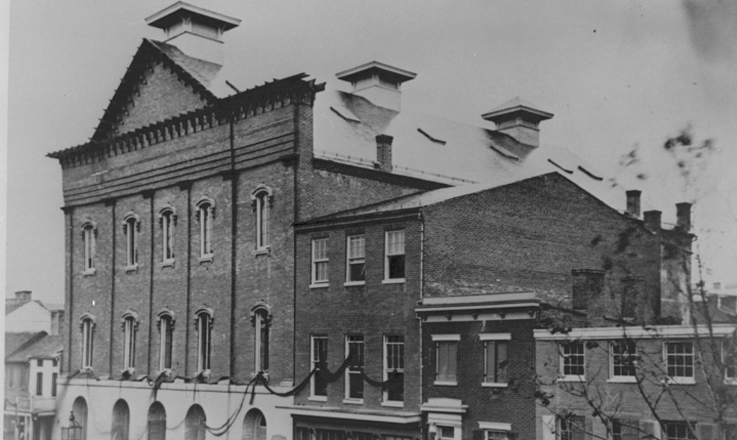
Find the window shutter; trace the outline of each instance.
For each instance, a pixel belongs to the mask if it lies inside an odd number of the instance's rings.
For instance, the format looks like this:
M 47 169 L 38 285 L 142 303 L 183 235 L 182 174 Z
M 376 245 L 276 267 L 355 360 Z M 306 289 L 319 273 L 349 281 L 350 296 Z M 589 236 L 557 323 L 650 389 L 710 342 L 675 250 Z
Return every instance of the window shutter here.
M 485 432 L 484 430 L 478 429 L 477 430 L 473 430 L 472 435 L 472 439 L 475 440 L 485 440 L 484 436 Z
M 542 440 L 555 440 L 556 436 L 555 433 L 556 421 L 555 416 L 551 415 L 542 415 Z
M 660 439 L 656 432 L 656 426 L 657 422 L 649 420 L 640 420 L 639 425 L 640 433 L 639 438 L 643 440 L 647 440 Z
M 704 423 L 698 422 L 696 429 L 696 433 L 700 440 L 718 440 L 718 425 L 709 423 Z

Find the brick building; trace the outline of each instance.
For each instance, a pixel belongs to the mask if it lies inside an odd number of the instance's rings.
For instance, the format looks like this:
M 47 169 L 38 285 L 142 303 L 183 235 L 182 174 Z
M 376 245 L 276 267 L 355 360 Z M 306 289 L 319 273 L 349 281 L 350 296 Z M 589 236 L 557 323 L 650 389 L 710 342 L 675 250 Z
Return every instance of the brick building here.
M 567 150 L 539 144 L 539 123 L 554 116 L 516 97 L 482 116 L 493 129 L 401 110 L 401 87 L 417 74 L 375 61 L 337 73 L 337 80 L 350 83 L 350 92 L 336 90 L 301 73 L 240 92 L 231 87 L 221 73 L 223 34 L 239 25 L 237 19 L 179 2 L 147 18 L 148 24 L 166 31 L 165 43 L 144 38 L 89 143 L 49 154 L 62 164 L 66 226 L 66 371 L 59 394 L 59 415 L 74 414 L 86 438 L 186 437 L 341 439 L 348 437 L 423 438 L 429 433 L 461 440 L 487 432 L 532 437 L 534 409 L 525 395 L 530 385 L 505 386 L 500 376 L 484 378 L 484 352 L 508 357 L 508 370 L 534 365 L 533 329 L 541 307 L 608 310 L 627 299 L 641 319 L 661 317 L 661 296 L 679 300 L 661 288 L 660 212 L 649 211 L 639 220 L 639 195 L 631 192 L 626 214 L 611 207 L 625 203 L 625 196 Z M 626 274 L 647 294 L 626 296 L 621 286 Z M 577 295 L 603 280 L 612 281 L 596 295 Z M 452 384 L 452 353 L 474 362 L 457 362 L 457 384 Z M 54 436 L 68 422 L 58 418 Z

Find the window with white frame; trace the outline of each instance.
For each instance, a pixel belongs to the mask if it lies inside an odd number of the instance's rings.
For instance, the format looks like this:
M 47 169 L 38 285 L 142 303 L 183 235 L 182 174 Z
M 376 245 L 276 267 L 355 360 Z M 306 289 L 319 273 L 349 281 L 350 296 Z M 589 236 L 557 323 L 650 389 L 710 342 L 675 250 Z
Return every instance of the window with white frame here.
M 175 257 L 174 248 L 174 234 L 176 217 L 172 208 L 167 207 L 161 210 L 160 214 L 160 218 L 162 241 L 162 263 L 172 263 Z
M 676 380 L 684 380 L 687 382 L 692 381 L 694 377 L 694 352 L 692 342 L 666 342 L 664 351 L 668 378 Z
M 138 235 L 140 231 L 140 224 L 139 217 L 133 213 L 129 213 L 124 219 L 124 232 L 126 236 L 126 269 L 132 269 L 138 267 L 138 250 L 137 245 Z
M 345 398 L 349 400 L 362 401 L 364 394 L 364 382 L 363 378 L 364 360 L 364 339 L 363 335 L 346 335 L 346 357 L 351 359 L 345 377 Z
M 93 354 L 93 343 L 94 321 L 89 315 L 84 315 L 81 321 L 82 344 L 81 345 L 81 364 L 82 368 L 92 368 Z
M 484 384 L 506 384 L 508 381 L 508 349 L 511 338 L 511 334 L 481 334 L 480 339 L 484 344 Z
M 405 277 L 405 230 L 398 230 L 396 231 L 387 231 L 385 234 L 385 280 L 403 280 Z
M 451 426 L 447 426 L 437 425 L 436 428 L 436 438 L 439 440 L 455 440 L 455 427 Z
M 640 431 L 637 420 L 629 420 L 611 419 L 611 436 L 612 440 L 638 440 Z
M 165 312 L 159 313 L 159 330 L 160 334 L 159 341 L 160 342 L 159 365 L 160 370 L 170 370 L 172 367 L 172 354 L 173 340 L 174 320 L 172 315 Z
M 435 384 L 442 385 L 455 385 L 457 382 L 457 347 L 460 340 L 460 335 L 432 335 L 432 339 L 434 343 L 436 354 L 436 371 Z
M 383 400 L 386 402 L 403 402 L 404 398 L 404 336 L 400 335 L 384 335 L 384 372 L 383 379 L 386 381 L 393 377 L 393 381 L 383 390 Z
M 259 187 L 252 195 L 253 203 L 254 203 L 256 227 L 256 250 L 264 250 L 268 248 L 270 244 L 270 230 L 271 206 L 272 198 L 270 189 L 266 187 Z
M 83 235 L 84 257 L 84 274 L 91 274 L 95 272 L 96 237 L 97 231 L 94 223 L 88 222 L 83 225 Z
M 485 440 L 511 440 L 512 437 L 508 431 L 494 430 L 485 430 Z
M 328 238 L 312 239 L 312 285 L 323 284 L 328 284 Z
M 557 431 L 556 440 L 585 440 L 586 435 L 585 426 L 585 417 L 581 416 L 564 416 L 566 417 L 559 416 L 557 419 Z
M 321 371 L 327 362 L 328 350 L 328 341 L 327 336 L 317 335 L 313 335 L 311 338 L 311 359 L 312 367 L 315 372 L 312 376 L 311 381 L 311 397 L 326 398 L 327 396 L 327 381 Z
M 634 380 L 636 373 L 637 355 L 635 342 L 630 340 L 625 341 L 615 341 L 610 344 L 610 378 L 614 380 L 621 380 L 630 381 Z
M 202 199 L 197 204 L 199 225 L 200 227 L 200 259 L 211 259 L 213 255 L 212 237 L 214 214 L 214 202 L 209 199 Z
M 583 379 L 585 372 L 585 348 L 583 342 L 570 342 L 561 344 L 560 348 L 561 358 L 561 369 L 564 379 L 573 379 L 578 380 Z
M 123 318 L 124 347 L 123 354 L 123 368 L 126 370 L 135 368 L 135 337 L 137 326 L 137 321 L 134 315 L 130 314 L 126 314 Z
M 684 421 L 664 421 L 664 431 L 663 440 L 696 440 L 695 432 L 695 426 Z
M 731 383 L 737 384 L 737 348 L 734 340 L 725 339 L 722 344 L 723 362 L 725 366 L 725 379 Z
M 199 372 L 205 372 L 210 370 L 211 337 L 212 325 L 213 323 L 211 310 L 202 310 L 197 312 L 196 317 L 196 322 L 198 334 L 198 348 L 197 367 Z
M 347 282 L 365 282 L 365 235 L 353 235 L 347 237 Z
M 255 339 L 255 371 L 267 371 L 269 367 L 269 332 L 270 318 L 268 310 L 262 307 L 256 309 L 253 313 L 253 319 Z

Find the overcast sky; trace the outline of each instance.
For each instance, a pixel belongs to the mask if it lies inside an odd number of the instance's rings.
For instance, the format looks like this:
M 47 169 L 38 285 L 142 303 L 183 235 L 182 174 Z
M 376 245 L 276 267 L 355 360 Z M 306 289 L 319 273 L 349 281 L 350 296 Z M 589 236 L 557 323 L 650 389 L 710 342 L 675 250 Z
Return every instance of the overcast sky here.
M 593 2 L 589 1 L 336 1 L 222 0 L 190 2 L 243 20 L 241 26 L 225 34 L 227 76 L 240 90 L 303 71 L 335 88 L 335 73 L 375 59 L 419 74 L 403 87 L 403 109 L 425 111 L 472 124 L 486 125 L 479 115 L 517 95 L 556 115 L 541 125 L 541 142 L 567 147 L 629 189 L 642 189 L 646 204 L 663 211 L 664 221 L 674 221 L 676 201 L 694 201 L 697 248 L 710 272 L 706 281 L 737 282 L 737 74 L 737 2 L 724 0 Z M 10 3 L 9 110 L 7 236 L 7 296 L 18 290 L 33 290 L 36 299 L 62 303 L 64 295 L 64 236 L 61 167 L 45 154 L 88 141 L 143 37 L 163 40 L 162 31 L 146 26 L 143 19 L 173 2 L 157 0 L 72 0 L 62 1 L 18 0 Z M 680 176 L 676 162 L 662 147 L 664 141 L 689 126 L 698 143 L 713 138 L 717 149 L 708 161 L 698 162 L 688 180 Z M 636 148 L 641 161 L 630 167 L 620 166 L 620 157 Z

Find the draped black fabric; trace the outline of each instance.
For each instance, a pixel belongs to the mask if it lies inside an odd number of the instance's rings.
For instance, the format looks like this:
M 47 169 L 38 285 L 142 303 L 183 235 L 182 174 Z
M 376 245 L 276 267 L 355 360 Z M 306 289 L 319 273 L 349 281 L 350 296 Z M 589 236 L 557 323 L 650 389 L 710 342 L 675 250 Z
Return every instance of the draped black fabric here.
M 364 371 L 361 372 L 362 379 L 371 386 L 375 387 L 379 387 L 383 389 L 392 388 L 390 387 L 394 386 L 399 383 L 399 379 L 403 376 L 395 369 L 390 375 L 386 381 L 377 381 L 372 379 L 366 375 Z

